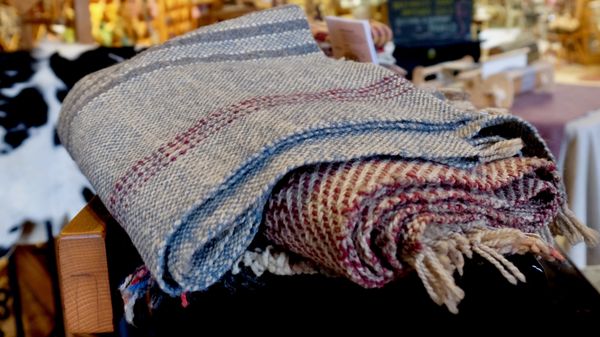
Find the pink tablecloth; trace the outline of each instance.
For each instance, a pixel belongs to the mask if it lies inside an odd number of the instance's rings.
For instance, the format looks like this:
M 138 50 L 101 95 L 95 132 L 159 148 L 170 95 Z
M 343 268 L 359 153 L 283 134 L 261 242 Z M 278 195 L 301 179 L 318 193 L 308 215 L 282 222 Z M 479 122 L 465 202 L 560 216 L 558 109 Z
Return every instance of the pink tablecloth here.
M 551 93 L 528 93 L 520 95 L 515 99 L 515 103 L 511 110 L 512 113 L 525 119 L 537 127 L 541 135 L 546 141 L 554 155 L 558 158 L 560 151 L 561 143 L 563 139 L 565 127 L 567 123 L 592 111 L 600 108 L 600 87 L 569 85 L 564 85 L 558 84 L 553 89 Z

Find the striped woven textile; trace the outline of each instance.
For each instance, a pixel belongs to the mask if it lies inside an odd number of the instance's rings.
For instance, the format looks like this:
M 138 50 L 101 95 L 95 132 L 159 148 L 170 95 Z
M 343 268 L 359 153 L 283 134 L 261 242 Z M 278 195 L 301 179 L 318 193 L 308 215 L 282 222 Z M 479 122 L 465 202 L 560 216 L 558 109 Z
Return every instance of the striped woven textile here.
M 554 164 L 546 159 L 514 157 L 483 164 L 473 169 L 462 169 L 430 162 L 389 159 L 373 159 L 323 164 L 294 171 L 279 186 L 269 201 L 265 219 L 265 234 L 271 241 L 365 287 L 381 287 L 410 270 L 416 270 L 433 300 L 439 304 L 444 304 L 453 312 L 457 312 L 457 305 L 465 294 L 454 284 L 453 273 L 457 270 L 461 275 L 465 256 L 470 258 L 474 252 L 491 262 L 510 282 L 525 281 L 523 274 L 502 255 L 531 252 L 553 260 L 557 255 L 552 246 L 552 234 L 567 232 L 575 239 L 581 235 L 587 236 L 587 231 L 563 209 L 564 195 L 559 188 L 559 177 Z
M 297 6 L 284 6 L 208 26 L 149 49 L 131 59 L 87 76 L 77 83 L 64 100 L 58 126 L 59 138 L 116 220 L 124 227 L 161 289 L 174 296 L 191 291 L 204 290 L 222 277 L 246 251 L 260 227 L 265 206 L 276 183 L 293 169 L 323 162 L 341 162 L 376 156 L 395 156 L 400 158 L 425 160 L 465 168 L 519 154 L 551 159 L 551 155 L 532 127 L 518 118 L 459 110 L 386 69 L 375 65 L 329 59 L 323 55 L 312 37 L 305 14 Z

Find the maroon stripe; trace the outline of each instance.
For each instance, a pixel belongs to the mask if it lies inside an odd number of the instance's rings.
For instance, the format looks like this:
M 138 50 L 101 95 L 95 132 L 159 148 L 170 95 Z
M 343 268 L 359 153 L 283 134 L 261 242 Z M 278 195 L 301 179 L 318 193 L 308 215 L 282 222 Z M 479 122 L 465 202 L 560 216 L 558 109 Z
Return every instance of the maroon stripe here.
M 128 207 L 126 200 L 128 196 L 138 191 L 141 186 L 173 162 L 184 156 L 203 141 L 235 121 L 262 109 L 278 106 L 322 100 L 347 102 L 368 99 L 387 99 L 399 96 L 413 88 L 402 77 L 392 75 L 364 87 L 353 89 L 331 89 L 320 92 L 310 93 L 298 93 L 287 95 L 277 95 L 256 97 L 242 101 L 225 108 L 219 109 L 200 119 L 185 131 L 178 134 L 170 141 L 164 144 L 151 154 L 135 162 L 125 174 L 116 180 L 108 200 L 108 205 L 115 217 L 119 218 L 122 210 Z

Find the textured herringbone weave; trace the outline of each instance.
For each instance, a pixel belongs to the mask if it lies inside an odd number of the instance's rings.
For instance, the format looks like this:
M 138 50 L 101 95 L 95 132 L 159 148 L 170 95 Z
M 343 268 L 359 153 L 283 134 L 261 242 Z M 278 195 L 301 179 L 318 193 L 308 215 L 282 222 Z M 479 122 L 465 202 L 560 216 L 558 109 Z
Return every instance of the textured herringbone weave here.
M 451 311 L 456 312 L 458 303 L 464 294 L 453 282 L 453 272 L 458 269 L 461 274 L 465 256 L 470 257 L 475 252 L 493 263 L 509 281 L 516 283 L 517 279 L 524 281 L 524 276 L 502 254 L 533 252 L 553 259 L 552 239 L 547 225 L 563 213 L 564 194 L 558 189 L 559 179 L 554 164 L 548 160 L 536 158 L 510 158 L 479 165 L 473 171 L 430 162 L 375 159 L 323 164 L 294 171 L 277 189 L 269 201 L 265 219 L 266 236 L 275 243 L 334 271 L 365 287 L 381 287 L 407 270 L 416 269 L 432 298 L 440 304 L 445 303 Z M 559 226 L 551 227 L 560 233 Z
M 379 66 L 327 59 L 320 51 L 312 38 L 304 13 L 297 7 L 280 7 L 203 28 L 146 51 L 128 61 L 87 76 L 79 82 L 64 101 L 58 130 L 61 140 L 114 216 L 126 230 L 160 286 L 171 294 L 204 289 L 218 280 L 247 248 L 261 222 L 264 206 L 275 183 L 293 168 L 321 162 L 339 162 L 377 155 L 417 158 L 465 168 L 480 163 L 512 156 L 521 149 L 523 154 L 550 158 L 545 147 L 530 126 L 514 117 L 462 112 L 429 94 L 414 88 L 408 81 Z

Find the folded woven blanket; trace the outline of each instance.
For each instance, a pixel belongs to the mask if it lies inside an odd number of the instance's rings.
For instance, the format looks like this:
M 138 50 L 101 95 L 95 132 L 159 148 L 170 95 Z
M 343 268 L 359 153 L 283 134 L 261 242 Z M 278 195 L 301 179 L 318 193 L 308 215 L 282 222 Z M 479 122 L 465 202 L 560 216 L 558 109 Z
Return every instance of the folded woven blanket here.
M 265 233 L 270 240 L 284 248 L 303 256 L 365 287 L 381 287 L 408 270 L 416 270 L 433 300 L 439 304 L 446 304 L 451 312 L 456 312 L 458 303 L 464 295 L 454 282 L 453 273 L 457 270 L 461 276 L 465 256 L 470 258 L 474 252 L 490 261 L 510 282 L 525 281 L 524 275 L 502 255 L 530 252 L 552 259 L 557 256 L 553 248 L 551 230 L 555 232 L 586 231 L 568 215 L 570 211 L 563 209 L 564 195 L 559 188 L 559 177 L 554 164 L 548 160 L 536 158 L 509 158 L 479 165 L 474 169 L 461 169 L 435 163 L 389 159 L 373 159 L 324 164 L 295 171 L 281 183 L 269 201 L 265 219 Z
M 325 162 L 341 162 L 376 156 L 392 156 L 425 160 L 463 169 L 519 154 L 551 159 L 547 149 L 530 125 L 515 117 L 460 111 L 437 97 L 413 87 L 408 81 L 379 66 L 328 59 L 320 52 L 311 35 L 305 15 L 298 7 L 286 6 L 253 14 L 200 29 L 148 50 L 129 60 L 85 77 L 70 92 L 63 104 L 58 131 L 61 140 L 110 211 L 127 232 L 162 289 L 172 295 L 206 289 L 230 269 L 252 241 L 263 218 L 263 209 L 276 183 L 294 168 Z

